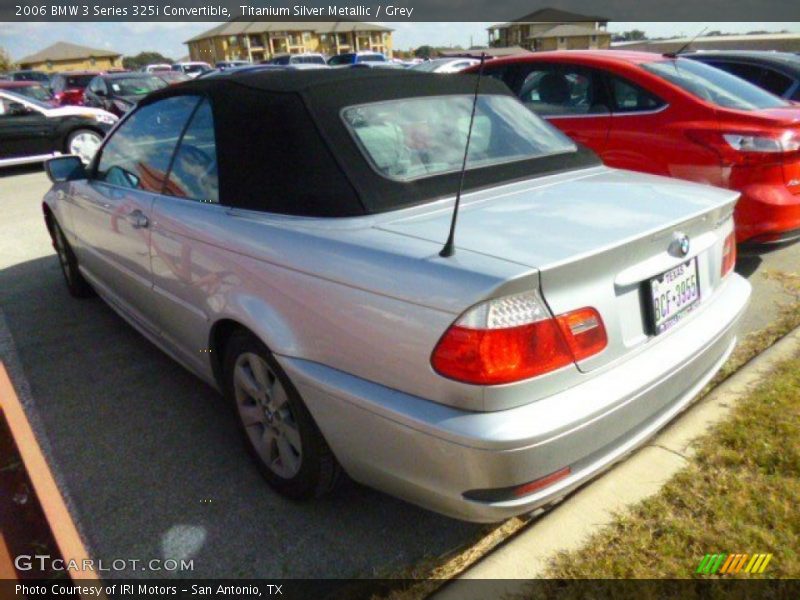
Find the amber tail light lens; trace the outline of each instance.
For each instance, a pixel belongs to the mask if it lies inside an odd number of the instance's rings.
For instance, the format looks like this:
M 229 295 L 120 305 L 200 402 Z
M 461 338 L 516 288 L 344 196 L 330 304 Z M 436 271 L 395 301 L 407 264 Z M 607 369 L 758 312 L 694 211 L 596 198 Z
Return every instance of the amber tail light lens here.
M 721 277 L 723 277 L 731 271 L 735 265 L 737 255 L 735 233 L 731 232 L 726 238 L 724 242 L 721 269 Z
M 598 353 L 608 345 L 606 333 L 600 314 L 594 308 L 582 308 L 553 318 L 538 293 L 533 291 L 490 300 L 468 310 L 447 330 L 438 343 L 431 357 L 432 366 L 440 375 L 466 383 L 480 385 L 498 385 L 527 379 L 550 372 Z

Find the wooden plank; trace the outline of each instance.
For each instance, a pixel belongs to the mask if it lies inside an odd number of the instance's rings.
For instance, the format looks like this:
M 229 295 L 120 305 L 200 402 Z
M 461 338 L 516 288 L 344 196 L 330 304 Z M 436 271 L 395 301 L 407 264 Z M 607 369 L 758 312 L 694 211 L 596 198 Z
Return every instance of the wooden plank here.
M 0 361 L 0 404 L 41 506 L 65 563 L 75 560 L 79 565 L 90 558 L 53 475 L 17 395 L 4 364 Z M 81 580 L 87 584 L 100 583 L 100 578 L 94 570 L 77 572 L 68 571 L 71 578 Z
M 4 580 L 17 581 L 17 576 L 10 553 L 8 549 L 8 546 L 1 531 L 0 534 L 0 580 Z

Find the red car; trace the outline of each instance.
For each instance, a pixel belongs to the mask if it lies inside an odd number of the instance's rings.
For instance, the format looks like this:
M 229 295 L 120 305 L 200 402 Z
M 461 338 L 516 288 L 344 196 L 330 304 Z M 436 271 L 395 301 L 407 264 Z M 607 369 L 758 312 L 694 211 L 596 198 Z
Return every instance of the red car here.
M 67 72 L 57 73 L 52 76 L 50 86 L 53 94 L 59 105 L 82 105 L 85 89 L 93 78 L 101 72 L 96 71 L 81 71 L 77 72 Z
M 737 190 L 742 194 L 735 211 L 737 242 L 772 243 L 800 238 L 800 108 L 730 74 L 698 62 L 668 55 L 610 50 L 542 52 L 493 60 L 484 66 L 484 73 L 503 80 L 531 110 L 542 116 L 577 141 L 593 149 L 608 166 L 670 176 Z M 477 73 L 477 66 L 465 72 Z

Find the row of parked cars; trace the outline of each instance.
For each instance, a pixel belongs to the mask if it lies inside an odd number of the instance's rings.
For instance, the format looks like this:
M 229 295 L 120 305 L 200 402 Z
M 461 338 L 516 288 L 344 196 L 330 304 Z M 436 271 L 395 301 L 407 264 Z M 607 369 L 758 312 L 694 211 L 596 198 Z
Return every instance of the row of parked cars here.
M 688 405 L 725 362 L 736 342 L 737 325 L 750 297 L 750 285 L 734 271 L 738 242 L 785 242 L 800 234 L 800 107 L 693 57 L 595 51 L 540 53 L 490 61 L 466 75 L 437 76 L 408 69 L 305 69 L 267 65 L 235 67 L 150 93 L 112 130 L 88 165 L 69 155 L 45 163 L 53 185 L 43 201 L 44 216 L 70 293 L 79 298 L 97 293 L 149 339 L 224 395 L 238 417 L 246 445 L 271 487 L 290 498 L 311 498 L 333 489 L 341 474 L 441 513 L 473 521 L 494 521 L 552 504 L 638 447 Z

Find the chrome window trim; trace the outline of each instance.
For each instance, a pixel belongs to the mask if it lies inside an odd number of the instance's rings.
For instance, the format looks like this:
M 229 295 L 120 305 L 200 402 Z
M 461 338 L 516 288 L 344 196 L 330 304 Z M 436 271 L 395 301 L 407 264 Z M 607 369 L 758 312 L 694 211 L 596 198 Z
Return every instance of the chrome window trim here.
M 611 111 L 607 113 L 578 114 L 574 115 L 565 114 L 563 115 L 544 115 L 538 114 L 538 117 L 549 120 L 568 119 L 587 118 L 616 117 L 636 116 L 657 114 L 664 111 L 672 105 L 665 103 L 664 105 L 656 109 L 644 111 L 623 111 L 617 112 Z

